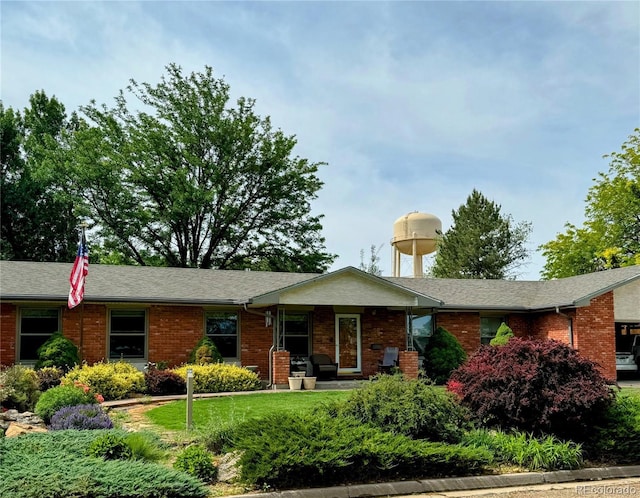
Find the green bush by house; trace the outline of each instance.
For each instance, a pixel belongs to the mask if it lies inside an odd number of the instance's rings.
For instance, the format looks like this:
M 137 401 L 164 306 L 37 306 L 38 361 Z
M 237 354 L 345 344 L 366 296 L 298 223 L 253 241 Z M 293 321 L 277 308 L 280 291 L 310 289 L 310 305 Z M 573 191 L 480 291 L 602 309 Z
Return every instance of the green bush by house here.
M 213 364 L 193 365 L 184 365 L 171 371 L 176 373 L 186 381 L 188 368 L 193 370 L 194 392 L 197 393 L 236 392 L 257 390 L 261 388 L 262 384 L 256 373 L 250 371 L 245 368 L 230 364 L 212 363 Z
M 514 335 L 513 331 L 503 322 L 502 322 L 497 331 L 495 337 L 491 340 L 489 344 L 494 347 L 498 346 L 502 346 L 506 344 Z
M 465 351 L 455 336 L 442 327 L 438 327 L 430 338 L 426 346 L 424 354 L 424 362 L 423 366 L 425 375 L 437 384 L 443 384 L 449 379 L 451 372 L 457 368 L 466 360 L 467 356 Z
M 136 367 L 123 361 L 102 363 L 101 361 L 90 366 L 86 364 L 74 367 L 63 377 L 63 383 L 71 383 L 77 381 L 90 386 L 93 391 L 101 394 L 106 401 L 123 399 L 129 397 L 135 393 L 143 393 L 145 389 L 145 382 L 143 373 L 136 369 Z
M 407 380 L 401 375 L 382 375 L 362 388 L 352 391 L 350 395 L 341 408 L 341 414 L 353 417 L 362 422 L 377 426 L 384 430 L 404 435 L 416 439 L 427 439 L 431 441 L 450 442 L 458 442 L 466 429 L 471 429 L 470 414 L 457 402 L 452 394 L 420 380 Z
M 39 347 L 37 351 L 38 359 L 35 365 L 36 370 L 45 367 L 58 367 L 67 370 L 80 363 L 77 346 L 69 339 L 63 336 L 62 332 L 54 332 L 46 342 Z

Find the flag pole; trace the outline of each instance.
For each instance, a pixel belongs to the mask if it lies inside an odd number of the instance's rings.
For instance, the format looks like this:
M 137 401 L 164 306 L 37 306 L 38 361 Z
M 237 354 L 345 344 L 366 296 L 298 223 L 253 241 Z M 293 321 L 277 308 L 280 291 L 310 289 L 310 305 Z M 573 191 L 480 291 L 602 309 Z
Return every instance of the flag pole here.
M 81 365 L 84 357 L 84 299 L 81 300 L 80 307 L 80 326 L 79 349 L 79 358 Z M 80 225 L 82 232 L 81 238 L 82 244 L 86 245 L 85 231 L 88 225 L 86 221 L 81 221 Z

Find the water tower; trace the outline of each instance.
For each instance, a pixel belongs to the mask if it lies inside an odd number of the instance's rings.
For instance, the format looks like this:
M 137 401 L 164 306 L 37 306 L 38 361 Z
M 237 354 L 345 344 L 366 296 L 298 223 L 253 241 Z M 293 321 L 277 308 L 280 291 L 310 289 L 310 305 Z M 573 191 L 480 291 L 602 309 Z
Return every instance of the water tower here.
M 440 219 L 433 215 L 416 211 L 407 214 L 401 217 L 394 222 L 393 237 L 391 244 L 393 247 L 393 277 L 400 277 L 400 266 L 401 254 L 404 254 L 413 256 L 413 274 L 414 278 L 423 278 L 423 273 L 422 256 L 434 252 L 436 248 L 437 239 L 441 233 L 442 225 Z

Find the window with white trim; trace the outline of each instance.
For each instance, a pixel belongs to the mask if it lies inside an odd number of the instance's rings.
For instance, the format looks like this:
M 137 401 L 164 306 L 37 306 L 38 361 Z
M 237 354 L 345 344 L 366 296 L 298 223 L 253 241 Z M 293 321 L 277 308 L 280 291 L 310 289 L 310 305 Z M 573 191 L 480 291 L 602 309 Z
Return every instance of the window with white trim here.
M 146 314 L 146 310 L 121 310 L 115 309 L 110 311 L 109 340 L 109 359 L 145 359 L 147 348 L 147 335 Z
M 239 359 L 238 333 L 239 329 L 238 324 L 238 313 L 234 312 L 210 312 L 206 314 L 206 335 L 213 341 L 222 357 L 226 359 Z
M 53 333 L 60 330 L 60 312 L 59 308 L 22 308 L 20 311 L 19 336 L 18 355 L 18 361 L 23 361 L 30 362 L 38 359 L 37 351 L 39 347 L 47 341 Z

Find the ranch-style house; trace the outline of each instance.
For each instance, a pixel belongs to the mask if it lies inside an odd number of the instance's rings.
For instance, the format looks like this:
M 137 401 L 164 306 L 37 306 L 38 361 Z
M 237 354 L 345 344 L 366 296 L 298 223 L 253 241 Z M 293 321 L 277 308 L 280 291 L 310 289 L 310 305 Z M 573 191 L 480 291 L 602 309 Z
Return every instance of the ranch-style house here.
M 0 365 L 33 364 L 38 347 L 55 331 L 61 331 L 78 346 L 83 362 L 124 359 L 141 367 L 148 362 L 166 362 L 171 366 L 185 362 L 197 342 L 206 334 L 213 340 L 226 361 L 253 368 L 268 384 L 285 384 L 292 369 L 308 369 L 311 354 L 327 354 L 337 365 L 337 378 L 350 379 L 367 378 L 377 372 L 386 347 L 399 347 L 398 366 L 408 376 L 418 376 L 421 349 L 436 326 L 442 326 L 457 337 L 468 353 L 490 341 L 503 321 L 520 337 L 554 338 L 578 349 L 583 355 L 597 362 L 607 377 L 616 378 L 616 351 L 640 333 L 640 265 L 549 281 L 469 280 L 372 276 L 351 266 L 325 274 L 290 273 L 131 266 L 90 265 L 83 303 L 71 310 L 67 308 L 71 264 L 58 263 L 0 261 Z

